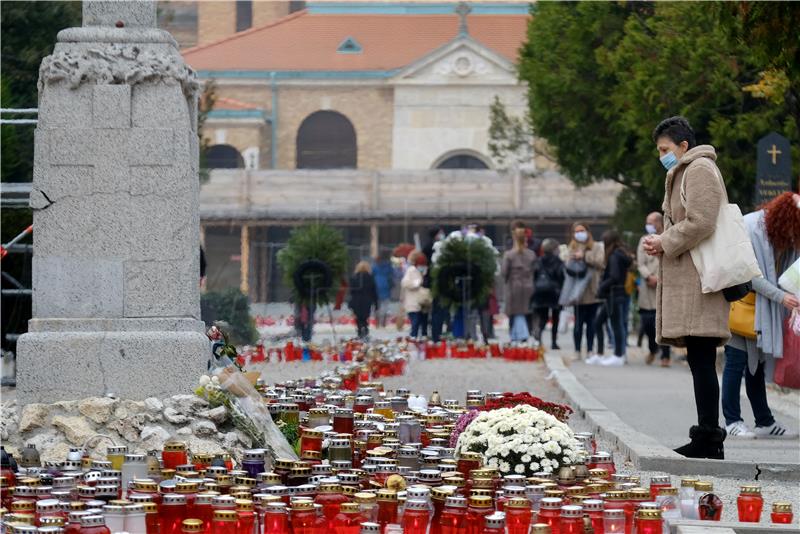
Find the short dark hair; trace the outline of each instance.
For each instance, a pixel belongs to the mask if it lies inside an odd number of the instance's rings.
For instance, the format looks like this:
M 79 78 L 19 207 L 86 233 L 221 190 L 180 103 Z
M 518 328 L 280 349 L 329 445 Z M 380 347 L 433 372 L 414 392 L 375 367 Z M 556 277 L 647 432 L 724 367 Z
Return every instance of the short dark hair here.
M 657 125 L 652 134 L 653 141 L 657 142 L 659 138 L 666 136 L 677 145 L 684 141 L 687 141 L 689 149 L 693 148 L 696 144 L 695 134 L 689 122 L 685 117 L 679 116 L 674 116 L 663 120 Z
M 512 222 L 511 227 L 512 230 L 519 228 L 527 228 L 526 224 L 521 220 L 516 220 Z

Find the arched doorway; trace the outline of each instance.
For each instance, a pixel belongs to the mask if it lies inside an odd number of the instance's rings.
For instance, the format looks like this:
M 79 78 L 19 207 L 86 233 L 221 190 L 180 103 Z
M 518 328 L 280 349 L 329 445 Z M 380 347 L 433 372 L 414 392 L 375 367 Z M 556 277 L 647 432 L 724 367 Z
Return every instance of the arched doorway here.
M 217 169 L 245 168 L 244 162 L 243 158 L 236 148 L 230 145 L 221 144 L 219 145 L 213 145 L 208 148 L 206 152 L 206 164 L 208 168 Z
M 440 158 L 439 162 L 434 165 L 434 168 L 441 169 L 465 169 L 482 170 L 489 169 L 489 167 L 485 161 L 474 154 L 469 152 L 456 152 L 452 153 L 448 153 Z
M 322 169 L 357 168 L 357 153 L 355 129 L 349 119 L 340 113 L 332 111 L 318 111 L 308 116 L 301 124 L 298 130 L 296 144 L 297 161 L 295 166 L 299 169 Z

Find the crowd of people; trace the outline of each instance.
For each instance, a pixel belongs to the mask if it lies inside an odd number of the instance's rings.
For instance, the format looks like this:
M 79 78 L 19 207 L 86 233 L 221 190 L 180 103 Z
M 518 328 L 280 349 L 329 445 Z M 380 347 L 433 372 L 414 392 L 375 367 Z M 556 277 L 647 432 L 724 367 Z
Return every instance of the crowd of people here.
M 551 325 L 550 347 L 559 350 L 558 337 L 565 308 L 574 316 L 573 340 L 576 357 L 590 365 L 623 366 L 626 362 L 632 301 L 637 304 L 639 320 L 638 345 L 647 337 L 645 363 L 670 367 L 672 347 L 683 347 L 692 375 L 698 422 L 690 428 L 690 443 L 675 450 L 686 457 L 724 458 L 724 438 L 779 438 L 796 436 L 774 419 L 767 402 L 765 383 L 772 379 L 777 363 L 787 356 L 797 366 L 800 354 L 786 354 L 785 335 L 796 341 L 800 332 L 788 332 L 790 313 L 796 330 L 800 324 L 800 290 L 781 287 L 778 279 L 791 268 L 800 271 L 800 195 L 788 191 L 743 218 L 761 275 L 726 289 L 710 291 L 700 282 L 704 272 L 692 253 L 698 246 L 726 229 L 718 229 L 718 214 L 729 203 L 713 146 L 696 144 L 694 132 L 685 117 L 673 117 L 660 123 L 652 136 L 667 173 L 662 211 L 650 213 L 644 222 L 644 233 L 633 251 L 618 232 L 609 228 L 597 241 L 586 222 L 574 222 L 564 245 L 551 238 L 539 240 L 522 220 L 511 224 L 511 241 L 497 263 L 497 277 L 503 288 L 503 306 L 512 342 L 542 343 L 547 324 Z M 425 247 L 412 249 L 394 265 L 378 257 L 371 265 L 360 262 L 351 284 L 351 306 L 358 321 L 359 335 L 366 336 L 370 308 L 378 311 L 378 324 L 385 325 L 388 300 L 394 285 L 399 284 L 401 308 L 411 323 L 411 338 L 428 337 L 437 342 L 446 330 L 453 337 L 477 338 L 478 327 L 485 342 L 494 337 L 492 317 L 500 311 L 494 290 L 487 301 L 473 305 L 464 321 L 431 295 L 430 269 L 435 242 L 445 237 L 443 229 L 434 228 Z M 742 419 L 738 393 L 743 379 L 756 424 L 751 430 Z M 720 386 L 716 369 L 717 353 L 722 346 L 725 355 L 720 402 L 726 426 L 719 426 Z M 462 229 L 463 235 L 482 235 L 479 224 Z M 792 352 L 800 352 L 800 343 L 791 340 Z M 736 258 L 718 257 L 712 260 L 722 264 Z M 606 355 L 606 335 L 612 352 Z

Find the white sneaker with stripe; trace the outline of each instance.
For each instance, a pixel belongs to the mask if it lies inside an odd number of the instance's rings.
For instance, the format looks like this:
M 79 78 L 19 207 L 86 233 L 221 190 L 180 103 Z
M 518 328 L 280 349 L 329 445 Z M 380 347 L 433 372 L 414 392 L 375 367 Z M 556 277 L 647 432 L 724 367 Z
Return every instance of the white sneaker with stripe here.
M 755 426 L 754 433 L 758 439 L 792 439 L 798 437 L 798 433 L 791 431 L 776 421 L 770 426 Z
M 730 437 L 733 437 L 741 439 L 752 439 L 756 437 L 756 434 L 742 421 L 737 421 L 726 426 L 727 435 Z

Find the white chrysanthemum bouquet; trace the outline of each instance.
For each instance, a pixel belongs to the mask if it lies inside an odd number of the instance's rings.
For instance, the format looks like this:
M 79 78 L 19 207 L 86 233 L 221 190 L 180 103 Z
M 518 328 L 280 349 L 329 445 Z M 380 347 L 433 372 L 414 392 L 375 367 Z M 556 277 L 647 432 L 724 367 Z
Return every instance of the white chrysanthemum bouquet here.
M 456 447 L 456 454 L 471 452 L 482 453 L 485 466 L 499 469 L 501 474 L 519 474 L 532 477 L 536 472 L 554 472 L 560 465 L 572 463 L 578 458 L 580 447 L 571 429 L 552 415 L 528 405 L 519 405 L 512 408 L 503 408 L 481 413 L 469 424 L 459 437 Z

